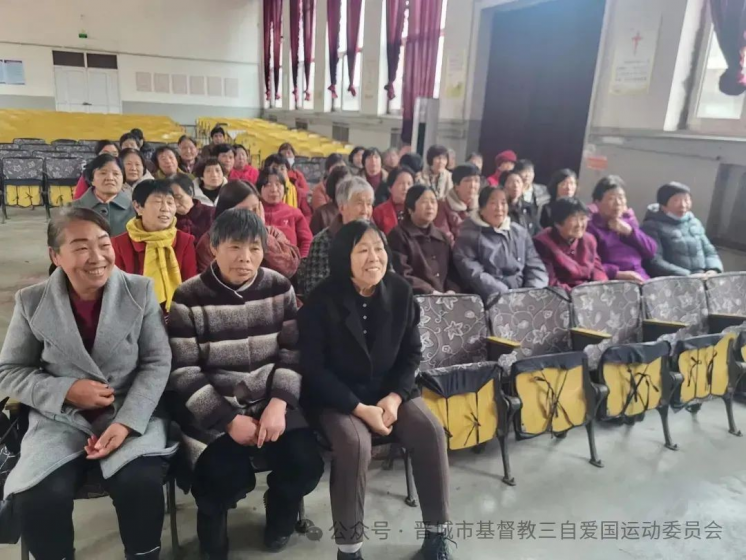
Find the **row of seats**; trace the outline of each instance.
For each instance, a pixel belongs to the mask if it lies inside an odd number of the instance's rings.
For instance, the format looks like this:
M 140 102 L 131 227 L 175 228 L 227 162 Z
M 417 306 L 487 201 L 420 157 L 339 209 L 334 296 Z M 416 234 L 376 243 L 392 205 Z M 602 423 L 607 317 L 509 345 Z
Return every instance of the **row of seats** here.
M 716 397 L 725 401 L 729 432 L 739 436 L 731 410 L 734 392 L 746 397 L 746 385 L 743 376 L 746 364 L 746 273 L 727 273 L 706 280 L 691 277 L 661 278 L 642 285 L 619 281 L 584 284 L 567 293 L 553 288 L 516 290 L 496 296 L 485 305 L 477 295 L 419 295 L 423 357 L 420 376 L 425 401 L 447 429 L 450 449 L 477 448 L 496 436 L 500 442 L 504 467 L 504 483 L 515 484 L 510 468 L 507 439 L 512 424 L 518 440 L 549 433 L 563 438 L 571 429 L 583 426 L 587 429 L 592 465 L 602 466 L 596 450 L 593 425 L 596 420 L 612 420 L 630 423 L 641 420 L 647 411 L 657 410 L 661 416 L 666 448 L 675 449 L 668 426 L 668 409 L 697 411 L 701 404 Z

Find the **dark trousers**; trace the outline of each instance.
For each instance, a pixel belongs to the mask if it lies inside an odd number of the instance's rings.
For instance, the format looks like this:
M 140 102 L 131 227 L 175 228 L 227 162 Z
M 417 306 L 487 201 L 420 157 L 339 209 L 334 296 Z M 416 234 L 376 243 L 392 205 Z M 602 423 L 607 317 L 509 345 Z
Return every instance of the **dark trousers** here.
M 21 523 L 22 536 L 35 560 L 59 560 L 72 558 L 74 551 L 73 502 L 77 491 L 83 484 L 92 469 L 99 469 L 98 463 L 81 457 L 60 467 L 31 489 L 17 494 L 14 498 Z M 107 480 L 103 480 L 103 486 L 112 499 L 117 513 L 121 538 L 127 555 L 143 555 L 142 558 L 158 558 L 164 515 L 164 498 L 162 489 L 164 477 L 164 460 L 159 457 L 141 457 L 129 463 Z
M 254 463 L 264 463 L 262 470 L 271 470 L 267 478 L 268 487 L 267 504 L 267 531 L 277 536 L 286 536 L 293 533 L 302 499 L 316 487 L 323 473 L 324 466 L 313 431 L 306 429 L 297 429 L 285 433 L 275 442 L 266 443 L 261 449 L 251 446 L 240 446 L 227 433 L 210 444 L 200 457 L 195 468 L 192 489 L 201 519 L 224 517 L 227 510 L 236 507 L 238 501 L 255 488 L 256 483 Z M 222 537 L 211 539 L 198 530 L 203 549 L 224 548 L 228 543 L 220 544 Z M 216 540 L 215 546 L 203 541 Z

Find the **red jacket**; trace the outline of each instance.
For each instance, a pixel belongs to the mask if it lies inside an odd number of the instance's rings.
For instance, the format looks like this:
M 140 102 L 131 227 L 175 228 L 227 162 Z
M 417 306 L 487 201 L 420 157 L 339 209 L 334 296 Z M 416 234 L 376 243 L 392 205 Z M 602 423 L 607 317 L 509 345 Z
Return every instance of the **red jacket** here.
M 113 238 L 112 243 L 115 253 L 115 265 L 125 272 L 139 275 L 143 274 L 144 259 L 146 247 L 145 242 L 133 242 L 127 232 Z M 174 249 L 180 270 L 182 282 L 197 275 L 197 263 L 194 236 L 178 230 L 174 242 Z
M 288 240 L 299 249 L 301 257 L 304 258 L 308 255 L 313 237 L 308 224 L 302 212 L 298 209 L 294 208 L 283 202 L 276 204 L 270 204 L 262 202 L 264 208 L 266 225 L 275 227 L 284 233 Z
M 534 238 L 536 249 L 545 265 L 549 276 L 549 286 L 556 286 L 569 290 L 581 284 L 596 281 L 608 281 L 608 277 L 604 271 L 601 261 L 598 255 L 596 239 L 589 233 L 569 245 L 557 232 L 553 226 L 544 230 Z
M 300 196 L 302 191 L 305 195 L 308 195 L 310 188 L 303 173 L 299 170 L 294 169 L 290 169 L 288 172 L 288 179 L 295 185 L 298 190 Z
M 248 165 L 243 168 L 244 169 L 238 170 L 234 167 L 229 175 L 229 180 L 238 180 L 250 183 L 250 184 L 255 185 L 259 175 L 259 171 L 255 168 L 250 165 Z
M 74 200 L 77 200 L 83 196 L 87 191 L 90 187 L 84 177 L 85 176 L 81 176 L 77 182 L 73 197 Z
M 373 211 L 372 218 L 377 227 L 386 235 L 400 223 L 399 216 L 403 217 L 404 205 L 403 205 L 398 209 L 390 198 L 388 201 L 376 207 Z
M 211 227 L 214 217 L 215 208 L 201 203 L 199 200 L 194 200 L 194 205 L 187 215 L 177 215 L 177 221 L 176 225 L 177 229 L 193 236 L 195 240 L 195 244 Z

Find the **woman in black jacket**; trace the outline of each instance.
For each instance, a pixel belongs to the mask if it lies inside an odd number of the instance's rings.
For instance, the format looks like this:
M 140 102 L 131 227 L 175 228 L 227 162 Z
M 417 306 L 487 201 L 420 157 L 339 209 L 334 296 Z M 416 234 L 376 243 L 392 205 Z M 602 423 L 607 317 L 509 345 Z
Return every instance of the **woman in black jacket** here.
M 371 435 L 393 435 L 412 455 L 415 482 L 420 498 L 426 533 L 421 555 L 426 560 L 446 560 L 450 558 L 445 529 L 448 522 L 448 465 L 444 430 L 426 407 L 415 388 L 415 373 L 421 361 L 421 347 L 419 329 L 419 308 L 409 284 L 389 269 L 390 255 L 383 235 L 373 224 L 358 220 L 345 225 L 335 236 L 330 249 L 330 276 L 313 291 L 298 316 L 305 406 L 317 419 L 332 447 L 333 455 L 330 493 L 336 540 L 339 547 L 338 560 L 361 559 L 363 511 L 368 466 L 371 458 Z

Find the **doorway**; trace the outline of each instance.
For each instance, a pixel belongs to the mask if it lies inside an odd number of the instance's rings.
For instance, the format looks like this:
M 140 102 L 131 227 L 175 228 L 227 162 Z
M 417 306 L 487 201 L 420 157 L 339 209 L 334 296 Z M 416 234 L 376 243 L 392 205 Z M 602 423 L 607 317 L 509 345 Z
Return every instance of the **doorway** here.
M 94 113 L 121 113 L 121 104 L 119 92 L 117 55 L 60 51 L 53 51 L 56 111 Z
M 555 171 L 562 168 L 570 168 L 578 172 L 580 166 L 604 15 L 606 0 L 550 0 L 539 4 L 511 10 L 494 10 L 493 15 L 485 102 L 479 146 L 484 158 L 486 175 L 494 173 L 494 156 L 504 150 L 514 150 L 520 158 L 532 159 L 536 168 L 537 182 L 546 183 Z

